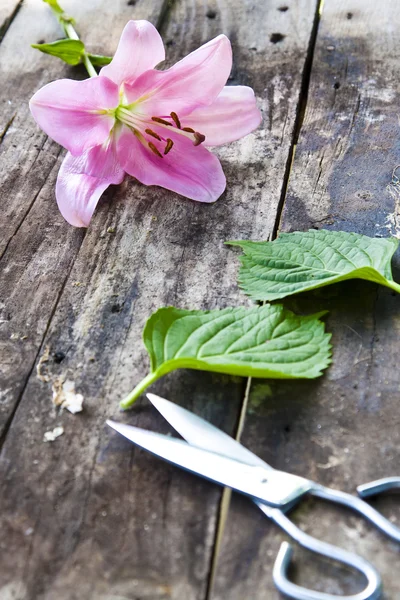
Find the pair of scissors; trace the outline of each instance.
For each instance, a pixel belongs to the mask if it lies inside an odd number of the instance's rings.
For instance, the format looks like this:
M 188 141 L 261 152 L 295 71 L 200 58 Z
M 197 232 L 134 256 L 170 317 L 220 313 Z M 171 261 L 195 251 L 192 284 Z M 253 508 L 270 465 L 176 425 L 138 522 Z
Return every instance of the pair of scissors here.
M 188 471 L 248 496 L 264 513 L 298 543 L 309 550 L 354 568 L 365 576 L 367 583 L 365 589 L 355 595 L 339 596 L 307 589 L 290 581 L 287 576 L 292 554 L 292 546 L 286 542 L 282 542 L 273 570 L 274 582 L 279 591 L 288 597 L 298 600 L 378 600 L 382 593 L 382 580 L 375 567 L 362 557 L 316 539 L 299 529 L 285 514 L 306 496 L 310 495 L 345 506 L 362 515 L 388 536 L 400 543 L 400 529 L 362 499 L 396 488 L 400 488 L 400 477 L 387 478 L 357 487 L 359 497 L 332 489 L 298 476 L 274 469 L 238 442 L 209 423 L 191 412 L 167 400 L 152 394 L 146 394 L 153 405 L 184 439 L 175 438 L 113 421 L 107 421 L 108 425 L 132 442 L 161 458 Z

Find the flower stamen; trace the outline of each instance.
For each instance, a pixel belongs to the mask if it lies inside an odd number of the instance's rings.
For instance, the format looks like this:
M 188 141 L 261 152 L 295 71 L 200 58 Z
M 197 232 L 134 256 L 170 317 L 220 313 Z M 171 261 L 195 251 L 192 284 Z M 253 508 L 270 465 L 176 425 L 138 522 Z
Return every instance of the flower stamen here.
M 172 126 L 173 125 L 169 122 L 161 118 L 157 117 L 151 117 L 151 120 L 158 123 L 168 126 Z
M 170 115 L 175 124 L 178 129 L 181 129 L 181 124 L 177 114 L 175 112 L 171 112 Z
M 165 120 L 160 117 L 152 117 L 152 120 L 159 124 L 160 127 L 173 127 L 175 132 L 186 137 L 192 141 L 195 147 L 199 145 L 205 141 L 205 136 L 199 132 L 196 132 L 193 128 L 189 127 L 182 127 L 180 120 L 178 116 L 175 112 L 171 112 L 171 117 L 175 124 L 173 124 Z
M 167 155 L 172 148 L 174 144 L 174 142 L 169 138 L 167 138 L 167 141 L 166 146 L 164 150 L 164 155 Z
M 163 156 L 159 151 L 153 142 L 148 142 L 148 146 L 152 152 L 156 155 L 161 158 L 163 158 Z
M 159 141 L 162 141 L 162 138 L 155 132 L 149 128 L 145 129 L 145 131 L 148 135 L 149 135 L 153 137 Z

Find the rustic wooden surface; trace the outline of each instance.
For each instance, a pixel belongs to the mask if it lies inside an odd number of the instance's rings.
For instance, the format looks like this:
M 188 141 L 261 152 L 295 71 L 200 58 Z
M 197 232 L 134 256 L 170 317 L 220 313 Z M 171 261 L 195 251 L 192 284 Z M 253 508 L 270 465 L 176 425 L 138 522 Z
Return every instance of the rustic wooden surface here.
M 217 562 L 213 552 L 220 513 L 220 489 L 156 460 L 104 429 L 107 416 L 166 432 L 165 424 L 143 400 L 131 413 L 119 415 L 117 404 L 149 367 L 139 336 L 146 318 L 157 307 L 172 303 L 183 307 L 210 308 L 249 302 L 236 290 L 236 254 L 222 243 L 231 238 L 267 239 L 279 221 L 294 143 L 301 132 L 282 213 L 282 230 L 325 226 L 383 235 L 397 232 L 397 191 L 386 187 L 397 161 L 399 36 L 395 0 L 381 3 L 326 1 L 314 50 L 317 8 L 315 1 L 161 0 L 120 2 L 64 0 L 65 9 L 77 17 L 78 29 L 94 50 L 112 53 L 128 18 L 146 18 L 158 25 L 166 44 L 168 65 L 223 31 L 233 42 L 234 60 L 231 83 L 253 86 L 265 119 L 261 128 L 243 140 L 218 151 L 228 178 L 227 193 L 214 205 L 195 204 L 158 188 L 145 188 L 129 179 L 105 195 L 86 234 L 64 223 L 55 206 L 54 182 L 64 152 L 37 129 L 26 106 L 30 96 L 43 84 L 60 76 L 85 76 L 29 48 L 29 43 L 61 35 L 48 9 L 37 0 L 26 0 L 18 12 L 19 2 L 8 2 L 6 14 L 14 17 L 0 46 L 1 99 L 3 227 L 0 284 L 1 306 L 0 499 L 0 600 L 147 599 L 199 600 L 278 598 L 271 579 L 272 564 L 282 535 L 246 501 L 233 497 Z M 350 284 L 291 301 L 299 311 L 322 306 L 332 309 L 327 326 L 334 332 L 335 362 L 326 377 L 314 383 L 252 382 L 242 441 L 276 466 L 352 491 L 357 483 L 397 472 L 399 440 L 396 297 L 371 285 Z M 234 435 L 247 386 L 245 380 L 186 371 L 169 375 L 153 389 L 195 411 Z M 399 550 L 361 522 L 340 512 L 309 505 L 295 512 L 294 519 L 313 525 L 311 530 L 373 559 L 384 575 L 387 600 L 397 598 L 396 570 Z M 357 585 L 354 575 L 322 567 L 328 578 L 323 581 L 314 559 L 296 552 L 296 580 L 336 593 Z M 60 414 L 51 407 L 51 383 L 66 374 L 85 397 L 85 411 L 80 415 Z M 43 433 L 59 425 L 66 433 L 52 444 L 43 444 Z M 37 377 L 37 365 L 48 349 L 50 361 L 41 364 L 47 383 Z M 312 57 L 313 67 L 304 122 L 300 130 Z M 333 525 L 338 516 L 343 528 Z

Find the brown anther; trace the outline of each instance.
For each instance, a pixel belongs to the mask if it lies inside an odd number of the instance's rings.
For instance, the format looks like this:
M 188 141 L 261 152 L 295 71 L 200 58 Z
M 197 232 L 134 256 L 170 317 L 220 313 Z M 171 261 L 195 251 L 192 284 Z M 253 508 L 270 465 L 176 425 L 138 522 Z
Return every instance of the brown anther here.
M 164 150 L 164 155 L 167 155 L 172 148 L 174 144 L 172 140 L 169 138 L 167 138 L 167 141 L 166 146 Z
M 152 142 L 148 142 L 148 147 L 151 149 L 154 154 L 161 158 L 163 158 L 162 154 L 161 154 L 157 148 Z
M 159 141 L 162 141 L 161 137 L 156 133 L 149 128 L 144 131 L 149 135 L 153 137 Z
M 194 146 L 198 146 L 199 145 L 203 142 L 204 142 L 206 138 L 205 137 L 204 135 L 198 132 L 195 132 L 194 135 L 195 140 L 194 142 Z
M 172 126 L 173 125 L 169 122 L 161 118 L 157 117 L 152 117 L 152 121 L 163 124 L 168 126 Z
M 179 119 L 176 113 L 175 112 L 171 112 L 170 114 L 175 124 L 178 129 L 181 129 L 181 124 Z
M 182 130 L 183 131 L 191 133 L 195 133 L 195 130 L 189 127 L 183 127 Z

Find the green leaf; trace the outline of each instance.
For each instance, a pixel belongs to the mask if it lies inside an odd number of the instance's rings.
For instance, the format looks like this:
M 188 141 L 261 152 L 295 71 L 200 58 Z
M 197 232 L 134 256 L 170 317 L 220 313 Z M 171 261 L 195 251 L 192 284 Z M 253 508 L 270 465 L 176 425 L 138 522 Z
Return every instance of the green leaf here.
M 277 240 L 270 242 L 234 241 L 227 244 L 241 247 L 245 254 L 240 258 L 241 266 L 238 278 L 240 287 L 249 296 L 255 300 L 270 301 L 307 290 L 311 290 L 344 280 L 358 278 L 382 284 L 400 293 L 400 285 L 393 281 L 390 263 L 399 243 L 397 239 L 377 239 L 354 233 L 319 230 L 311 230 L 305 233 L 299 232 L 280 235 Z
M 326 313 L 309 316 L 298 316 L 286 309 L 281 305 L 265 305 L 251 308 L 242 307 L 208 311 L 190 311 L 171 307 L 161 308 L 150 317 L 144 329 L 143 339 L 151 360 L 151 372 L 120 404 L 125 409 L 131 406 L 143 391 L 152 383 L 162 376 L 176 369 L 188 368 L 242 376 L 289 379 L 294 378 L 316 378 L 330 362 L 330 334 L 324 333 L 324 325 L 318 318 Z
M 67 63 L 71 65 L 76 65 L 80 63 L 84 54 L 85 50 L 83 42 L 79 40 L 67 39 L 59 40 L 46 44 L 32 44 L 32 47 L 37 49 L 44 53 L 55 56 Z
M 101 55 L 92 54 L 88 54 L 88 57 L 91 63 L 95 66 L 103 66 L 107 65 L 111 62 L 113 57 Z

